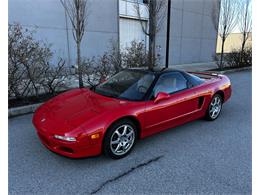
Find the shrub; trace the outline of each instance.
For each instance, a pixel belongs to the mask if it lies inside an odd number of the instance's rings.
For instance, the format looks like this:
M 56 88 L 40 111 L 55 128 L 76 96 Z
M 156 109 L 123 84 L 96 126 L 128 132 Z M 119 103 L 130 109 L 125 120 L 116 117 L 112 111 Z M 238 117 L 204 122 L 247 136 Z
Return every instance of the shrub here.
M 106 53 L 102 56 L 101 56 L 97 59 L 96 66 L 94 68 L 95 77 L 98 79 L 98 83 L 100 83 L 102 82 L 112 75 L 116 72 L 115 67 L 114 67 L 110 57 L 108 53 Z
M 122 63 L 124 67 L 132 68 L 135 67 L 143 67 L 147 66 L 147 61 L 148 55 L 144 44 L 141 42 L 132 41 L 130 46 L 126 48 L 125 49 L 122 54 L 122 59 L 123 63 Z
M 84 83 L 87 83 L 91 85 L 95 85 L 100 83 L 108 78 L 122 69 L 122 67 L 126 68 L 143 67 L 147 66 L 147 52 L 143 43 L 139 42 L 133 41 L 130 46 L 126 48 L 123 51 L 119 52 L 116 46 L 115 42 L 112 41 L 111 47 L 109 51 L 105 53 L 101 56 L 85 59 L 83 63 L 84 79 Z
M 23 29 L 21 25 L 17 24 L 12 24 L 14 25 L 9 25 L 8 32 L 8 51 L 9 49 L 8 58 L 8 95 L 9 97 L 13 96 L 17 98 L 22 98 L 30 96 L 39 96 L 40 93 L 48 92 L 53 93 L 60 86 L 61 82 L 57 81 L 57 80 L 63 72 L 64 64 L 62 65 L 59 63 L 57 67 L 49 64 L 53 54 L 50 49 L 50 46 L 45 43 L 38 41 L 33 38 L 34 31 L 30 31 L 27 29 Z
M 63 59 L 60 59 L 56 65 L 50 64 L 53 54 L 49 45 L 43 42 L 35 40 L 33 36 L 36 31 L 25 29 L 19 24 L 11 24 L 8 29 L 8 38 L 9 42 L 8 47 L 9 51 L 8 60 L 8 97 L 25 98 L 29 96 L 34 96 L 38 97 L 41 93 L 55 94 L 60 90 L 67 88 L 68 78 L 75 78 L 67 70 Z M 106 52 L 101 56 L 91 58 L 83 60 L 82 75 L 83 73 L 83 81 L 91 85 L 95 85 L 105 80 L 112 75 L 120 71 L 123 66 L 127 68 L 139 67 L 143 67 L 147 66 L 147 57 L 148 55 L 144 44 L 141 42 L 132 41 L 130 46 L 123 51 L 120 52 L 117 43 L 111 40 L 111 46 L 108 52 Z M 77 77 L 79 75 L 75 74 L 73 75 Z M 73 77 L 69 77 L 70 74 Z
M 233 51 L 229 53 L 226 53 L 225 52 L 223 60 L 224 59 L 223 63 L 224 67 L 222 68 L 237 68 L 241 67 L 252 66 L 252 48 L 245 48 L 244 51 L 238 50 L 233 50 Z M 219 68 L 220 68 L 220 58 L 219 54 L 217 54 L 213 56 L 213 58 L 216 62 Z
M 236 50 L 233 51 L 229 53 L 224 55 L 224 61 L 225 63 L 224 62 L 225 67 L 235 68 L 240 66 L 240 52 L 238 51 L 234 51 Z
M 47 66 L 47 67 L 44 73 L 44 78 L 42 78 L 42 84 L 44 88 L 47 93 L 55 95 L 59 90 L 66 89 L 67 87 L 66 81 L 68 77 L 68 72 L 65 66 L 65 61 L 62 59 L 60 59 L 57 65 L 58 66 Z
M 96 85 L 102 82 L 117 72 L 114 65 L 111 57 L 109 53 L 105 52 L 102 56 L 98 56 L 96 59 L 95 57 L 88 59 L 84 60 L 83 65 L 84 76 L 83 77 L 84 83 L 86 83 L 92 86 Z
M 47 45 L 41 43 L 33 39 L 33 32 L 26 29 L 24 30 L 18 23 L 13 25 L 9 25 L 8 32 L 8 45 L 9 53 L 8 57 L 9 89 L 9 96 L 12 93 L 17 97 L 27 96 L 29 94 L 34 94 L 37 96 L 39 92 L 39 84 L 47 63 L 52 56 L 52 53 Z
M 132 41 L 130 46 L 119 52 L 116 46 L 115 42 L 111 41 L 112 45 L 109 51 L 104 53 L 102 56 L 94 57 L 83 60 L 83 78 L 84 82 L 92 86 L 100 83 L 110 77 L 114 74 L 120 71 L 122 67 L 127 68 L 143 67 L 147 67 L 147 62 L 148 56 L 147 52 L 143 43 L 141 42 Z M 157 62 L 159 59 L 159 55 L 156 60 Z
M 122 52 L 121 54 L 119 47 L 118 49 L 118 45 L 117 42 L 112 39 L 111 38 L 110 44 L 111 42 L 111 45 L 109 49 L 109 52 L 107 52 L 108 60 L 109 60 L 111 65 L 115 71 L 116 73 L 120 71 L 122 68 Z
M 236 68 L 241 67 L 252 66 L 252 50 L 251 48 L 247 48 L 243 51 L 239 50 L 233 50 L 231 53 L 225 54 L 224 59 L 226 68 L 227 67 Z
M 245 50 L 242 54 L 242 64 L 244 64 L 244 66 L 252 66 L 252 49 L 250 46 L 249 48 L 245 48 Z

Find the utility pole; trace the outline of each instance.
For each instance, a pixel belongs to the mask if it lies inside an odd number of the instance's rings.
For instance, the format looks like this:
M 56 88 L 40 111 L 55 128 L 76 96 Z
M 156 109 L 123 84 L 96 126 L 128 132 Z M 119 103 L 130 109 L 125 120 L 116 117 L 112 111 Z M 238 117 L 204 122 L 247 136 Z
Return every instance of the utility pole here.
M 168 4 L 167 19 L 167 30 L 166 45 L 166 58 L 165 67 L 168 68 L 169 64 L 169 49 L 170 33 L 170 25 L 171 9 L 171 0 L 168 0 Z

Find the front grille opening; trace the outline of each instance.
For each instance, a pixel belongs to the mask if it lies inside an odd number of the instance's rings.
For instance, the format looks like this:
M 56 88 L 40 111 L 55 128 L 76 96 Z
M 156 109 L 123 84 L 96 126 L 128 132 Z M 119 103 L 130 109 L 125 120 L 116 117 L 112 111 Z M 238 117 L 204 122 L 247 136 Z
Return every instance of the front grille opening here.
M 74 153 L 74 151 L 70 148 L 62 146 L 60 147 L 59 148 L 59 149 L 65 152 L 70 153 Z

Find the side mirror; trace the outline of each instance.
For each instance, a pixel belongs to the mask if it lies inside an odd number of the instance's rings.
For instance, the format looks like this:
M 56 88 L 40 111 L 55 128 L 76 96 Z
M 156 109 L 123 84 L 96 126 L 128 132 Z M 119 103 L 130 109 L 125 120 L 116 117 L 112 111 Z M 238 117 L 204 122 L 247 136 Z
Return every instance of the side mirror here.
M 163 100 L 169 99 L 170 95 L 167 93 L 163 92 L 159 92 L 156 97 L 154 101 L 154 103 L 157 103 Z

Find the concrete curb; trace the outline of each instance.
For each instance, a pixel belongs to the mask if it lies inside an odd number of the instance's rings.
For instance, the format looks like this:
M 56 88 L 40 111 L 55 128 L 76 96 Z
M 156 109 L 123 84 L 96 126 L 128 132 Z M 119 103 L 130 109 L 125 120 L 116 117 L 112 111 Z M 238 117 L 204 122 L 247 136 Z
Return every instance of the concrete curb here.
M 18 107 L 8 109 L 8 116 L 9 118 L 12 117 L 18 116 L 26 114 L 32 113 L 43 103 L 39 103 L 35 104 L 29 105 Z
M 207 72 L 212 72 L 220 74 L 225 74 L 230 73 L 243 71 L 248 70 L 252 70 L 252 67 L 245 67 L 241 68 L 232 69 L 228 70 L 220 71 L 207 70 Z

